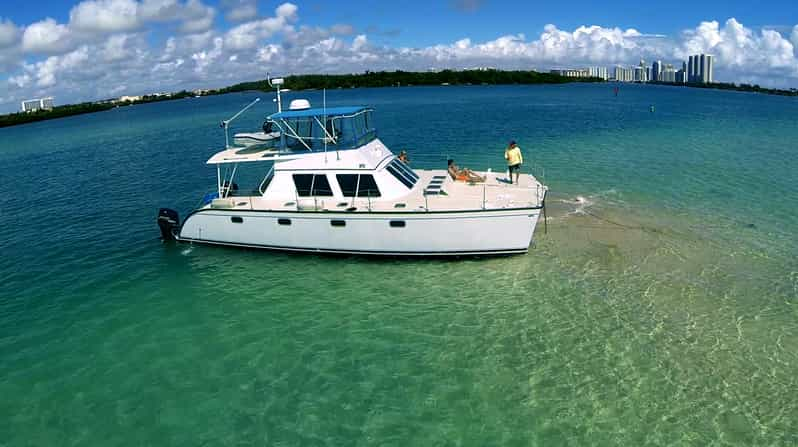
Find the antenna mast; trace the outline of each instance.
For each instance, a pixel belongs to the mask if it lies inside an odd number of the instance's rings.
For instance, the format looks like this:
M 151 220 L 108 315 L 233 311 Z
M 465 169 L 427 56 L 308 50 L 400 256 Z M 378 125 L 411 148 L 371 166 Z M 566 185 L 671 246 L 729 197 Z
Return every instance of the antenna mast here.
M 277 78 L 271 79 L 267 72 L 267 80 L 271 88 L 276 88 L 278 113 L 282 112 L 281 101 L 281 87 L 284 83 L 284 78 Z
M 221 123 L 221 127 L 224 128 L 225 134 L 225 147 L 226 149 L 230 147 L 229 142 L 228 129 L 230 121 L 231 122 L 255 104 L 260 101 L 260 98 L 256 98 L 255 100 L 250 103 L 245 107 L 228 120 L 223 120 Z

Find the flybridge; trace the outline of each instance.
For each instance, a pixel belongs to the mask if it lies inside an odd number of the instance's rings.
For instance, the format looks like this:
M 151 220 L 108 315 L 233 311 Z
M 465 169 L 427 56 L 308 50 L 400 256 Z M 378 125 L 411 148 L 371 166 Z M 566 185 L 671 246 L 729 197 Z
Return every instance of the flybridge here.
M 373 109 L 361 106 L 350 106 L 349 107 L 309 108 L 295 110 L 281 111 L 272 115 L 268 118 L 280 131 L 282 136 L 279 143 L 280 149 L 292 151 L 304 151 L 345 150 L 360 147 L 375 139 L 377 134 L 372 115 Z

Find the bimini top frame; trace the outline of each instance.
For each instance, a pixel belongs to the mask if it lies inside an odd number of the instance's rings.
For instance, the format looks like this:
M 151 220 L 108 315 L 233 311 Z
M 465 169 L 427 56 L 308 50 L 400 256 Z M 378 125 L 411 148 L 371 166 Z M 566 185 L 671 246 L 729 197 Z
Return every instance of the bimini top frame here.
M 372 115 L 373 109 L 360 106 L 354 107 L 313 108 L 301 110 L 292 110 L 275 113 L 267 118 L 281 130 L 280 150 L 286 151 L 307 151 L 314 152 L 318 151 L 355 149 L 364 145 L 376 138 L 377 132 L 374 126 Z
M 270 115 L 267 120 L 279 129 L 281 135 L 279 142 L 270 147 L 247 148 L 233 147 L 214 154 L 206 163 L 211 164 L 220 164 L 282 160 L 300 158 L 308 153 L 357 149 L 377 138 L 377 133 L 371 116 L 373 109 L 361 106 L 349 107 L 317 108 L 283 111 Z

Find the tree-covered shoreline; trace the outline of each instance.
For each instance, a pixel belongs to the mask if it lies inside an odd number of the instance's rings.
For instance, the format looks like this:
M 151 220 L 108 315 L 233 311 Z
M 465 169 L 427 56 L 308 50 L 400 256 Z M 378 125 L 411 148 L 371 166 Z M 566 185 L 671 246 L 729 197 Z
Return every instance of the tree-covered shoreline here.
M 449 70 L 424 72 L 392 71 L 368 72 L 357 74 L 324 74 L 292 75 L 285 78 L 284 88 L 296 90 L 378 87 L 396 87 L 450 85 L 502 85 L 561 84 L 579 82 L 606 82 L 599 78 L 571 78 L 552 73 L 547 73 L 532 71 L 511 71 L 489 69 L 485 70 Z M 58 106 L 48 111 L 0 115 L 0 127 L 4 127 L 89 113 L 104 111 L 116 107 L 180 99 L 196 95 L 186 90 L 169 95 L 144 96 L 140 100 L 123 102 L 113 101 L 90 102 Z M 798 89 L 787 90 L 763 88 L 757 85 L 726 83 L 700 84 L 692 83 L 685 84 L 675 83 L 652 82 L 652 84 L 699 88 L 704 88 L 750 92 L 787 96 L 798 96 Z M 202 91 L 202 96 L 248 91 L 273 91 L 266 80 L 241 83 L 219 89 Z
M 798 96 L 798 90 L 794 89 L 789 90 L 783 89 L 774 89 L 762 87 L 758 85 L 727 83 L 723 83 L 717 82 L 709 84 L 701 83 L 676 83 L 651 81 L 650 84 L 683 87 L 687 87 L 709 89 L 728 90 L 735 91 L 759 93 L 772 95 L 787 96 Z
M 181 91 L 168 96 L 164 95 L 158 95 L 144 96 L 139 100 L 134 101 L 114 102 L 109 100 L 97 102 L 86 102 L 82 103 L 57 106 L 50 110 L 40 110 L 33 112 L 21 112 L 3 115 L 0 115 L 0 128 L 40 121 L 55 119 L 84 114 L 105 111 L 117 107 L 122 107 L 131 105 L 180 99 L 194 95 L 195 94 L 187 91 Z
M 602 82 L 597 78 L 574 79 L 554 74 L 530 71 L 474 70 L 455 71 L 449 70 L 434 72 L 408 72 L 404 71 L 382 72 L 367 72 L 359 74 L 325 75 L 293 75 L 285 78 L 284 88 L 296 90 L 372 87 L 384 87 L 430 85 L 484 85 L 507 84 L 560 84 L 574 82 Z M 195 95 L 191 92 L 182 91 L 168 96 L 146 96 L 137 101 L 118 102 L 108 101 L 83 103 L 58 106 L 48 111 L 43 110 L 35 112 L 0 115 L 0 127 L 4 127 L 82 114 L 104 111 L 119 106 L 128 106 L 138 104 L 179 99 Z M 222 94 L 245 91 L 273 91 L 266 80 L 240 83 L 220 89 L 203 91 L 202 96 Z

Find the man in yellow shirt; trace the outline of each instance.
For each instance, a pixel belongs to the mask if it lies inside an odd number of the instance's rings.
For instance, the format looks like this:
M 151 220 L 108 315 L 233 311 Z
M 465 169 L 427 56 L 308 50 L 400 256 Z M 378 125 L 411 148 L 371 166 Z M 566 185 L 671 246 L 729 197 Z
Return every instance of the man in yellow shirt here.
M 514 140 L 509 143 L 504 155 L 504 156 L 508 164 L 508 171 L 510 183 L 513 183 L 512 176 L 513 172 L 515 172 L 516 178 L 515 183 L 519 183 L 520 171 L 521 164 L 523 163 L 523 158 L 520 147 L 519 148 Z

